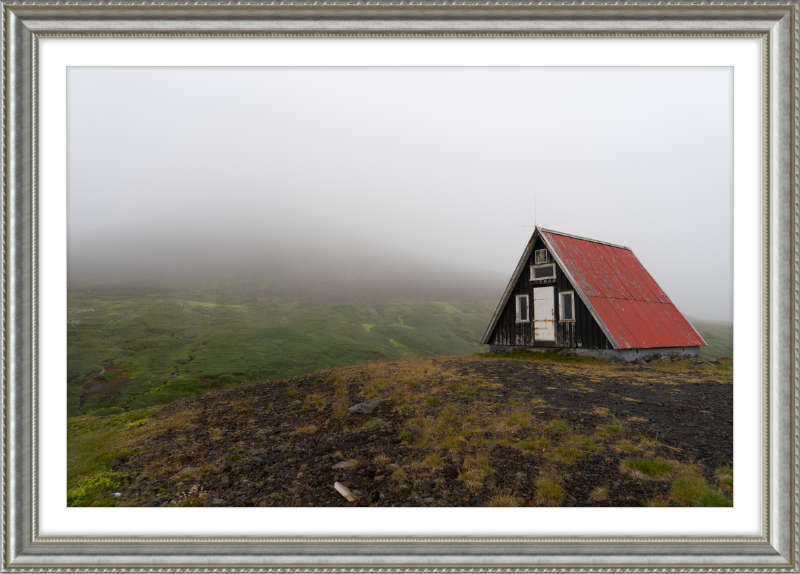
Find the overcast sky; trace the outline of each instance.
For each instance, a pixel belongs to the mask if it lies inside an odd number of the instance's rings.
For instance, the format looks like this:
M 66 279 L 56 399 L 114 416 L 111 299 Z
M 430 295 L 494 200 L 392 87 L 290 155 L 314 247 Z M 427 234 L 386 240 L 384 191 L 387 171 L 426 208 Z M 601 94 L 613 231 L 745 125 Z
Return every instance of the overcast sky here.
M 280 226 L 302 235 L 308 230 L 325 228 L 418 254 L 510 276 L 536 223 L 545 227 L 630 247 L 683 313 L 694 317 L 724 321 L 732 320 L 733 146 L 733 72 L 725 68 L 308 68 L 70 68 L 68 72 L 68 229 L 70 234 L 142 223 L 165 217 L 193 225 L 214 224 L 221 241 L 244 225 Z

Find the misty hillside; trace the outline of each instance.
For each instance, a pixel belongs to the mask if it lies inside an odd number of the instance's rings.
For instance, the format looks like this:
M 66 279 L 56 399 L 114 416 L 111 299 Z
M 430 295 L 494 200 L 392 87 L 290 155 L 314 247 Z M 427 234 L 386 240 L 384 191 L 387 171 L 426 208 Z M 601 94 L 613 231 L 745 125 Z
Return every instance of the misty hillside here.
M 299 229 L 253 218 L 223 225 L 194 218 L 177 222 L 174 217 L 142 225 L 70 236 L 68 244 L 68 409 L 70 416 L 85 413 L 103 414 L 167 403 L 179 398 L 250 382 L 308 373 L 319 369 L 370 361 L 471 354 L 483 349 L 478 344 L 508 278 L 415 256 L 379 243 L 319 228 Z
M 250 217 L 226 223 L 192 219 L 177 222 L 175 217 L 167 217 L 149 223 L 70 235 L 68 241 L 68 289 L 74 293 L 137 295 L 152 293 L 198 293 L 252 297 L 289 297 L 316 304 L 409 298 L 436 300 L 499 298 L 509 278 L 500 274 L 454 265 L 406 252 L 390 246 L 379 237 L 368 239 L 317 226 L 298 228 L 277 221 Z

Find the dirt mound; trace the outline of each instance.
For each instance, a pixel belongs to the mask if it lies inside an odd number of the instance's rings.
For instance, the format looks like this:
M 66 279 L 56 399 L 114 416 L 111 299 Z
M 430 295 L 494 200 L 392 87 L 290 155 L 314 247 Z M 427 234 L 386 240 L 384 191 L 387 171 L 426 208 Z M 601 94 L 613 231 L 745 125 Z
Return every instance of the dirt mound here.
M 555 505 L 574 506 L 723 505 L 732 504 L 732 371 L 729 363 L 696 365 L 652 362 L 644 368 L 589 361 L 523 360 L 471 357 L 361 365 L 273 382 L 253 384 L 175 402 L 138 427 L 132 427 L 134 454 L 114 469 L 127 477 L 118 503 L 137 506 L 480 506 Z M 335 483 L 352 494 L 349 501 Z M 351 408 L 374 398 L 364 408 Z

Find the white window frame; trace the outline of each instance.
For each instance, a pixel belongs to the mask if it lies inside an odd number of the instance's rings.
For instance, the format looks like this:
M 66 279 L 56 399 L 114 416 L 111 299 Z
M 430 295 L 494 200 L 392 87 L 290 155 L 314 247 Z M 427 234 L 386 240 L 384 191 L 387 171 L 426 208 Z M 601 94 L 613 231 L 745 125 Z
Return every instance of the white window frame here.
M 545 252 L 543 253 L 545 254 L 544 259 L 545 260 L 544 264 L 549 263 L 549 253 L 546 248 L 544 249 L 539 249 L 534 251 L 534 260 L 535 264 L 539 265 L 539 263 L 535 263 L 538 261 L 539 257 L 539 253 Z
M 516 317 L 516 323 L 529 323 L 530 321 L 531 313 L 529 296 L 526 294 L 522 295 L 515 295 Z M 520 306 L 519 302 L 523 297 L 526 301 L 527 319 L 520 319 Z
M 576 322 L 575 309 L 575 291 L 559 291 L 559 322 Z M 563 319 L 563 313 L 564 304 L 563 295 L 566 294 L 571 294 L 571 312 L 572 319 Z
M 530 281 L 540 282 L 541 281 L 554 281 L 556 278 L 556 274 L 555 263 L 546 263 L 548 264 L 532 265 L 530 267 Z M 553 272 L 552 276 L 546 277 L 536 278 L 534 275 L 534 269 L 541 268 L 545 267 L 551 267 Z

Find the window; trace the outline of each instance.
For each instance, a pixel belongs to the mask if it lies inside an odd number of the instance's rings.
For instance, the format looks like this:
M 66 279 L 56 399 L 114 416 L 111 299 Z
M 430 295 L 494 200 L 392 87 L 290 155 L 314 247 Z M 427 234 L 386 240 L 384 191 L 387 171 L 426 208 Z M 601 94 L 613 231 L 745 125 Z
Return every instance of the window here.
M 559 292 L 560 298 L 559 304 L 560 310 L 560 319 L 562 322 L 567 321 L 575 321 L 574 296 L 574 292 L 572 291 Z
M 516 295 L 516 322 L 529 322 L 529 302 L 528 295 Z
M 556 276 L 555 269 L 555 264 L 537 265 L 531 266 L 530 271 L 530 281 L 550 280 L 554 280 Z
M 549 263 L 548 251 L 545 249 L 535 250 L 535 263 L 540 264 Z

